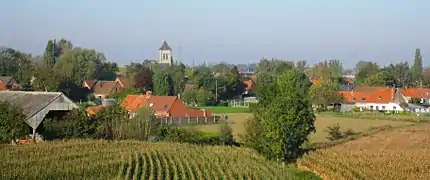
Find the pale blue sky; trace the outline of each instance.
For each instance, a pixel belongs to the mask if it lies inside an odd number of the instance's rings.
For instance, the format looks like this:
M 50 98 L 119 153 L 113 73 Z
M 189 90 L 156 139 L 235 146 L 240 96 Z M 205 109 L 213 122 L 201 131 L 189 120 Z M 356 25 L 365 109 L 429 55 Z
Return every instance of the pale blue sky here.
M 233 63 L 257 62 L 262 56 L 293 60 L 306 60 L 312 63 L 326 59 L 342 59 L 346 67 L 353 67 L 358 60 L 373 60 L 383 65 L 401 60 L 408 60 L 412 62 L 415 48 L 420 47 L 424 58 L 430 53 L 430 1 L 426 0 L 298 0 L 136 0 L 4 0 L 0 7 L 0 45 L 11 47 L 35 54 L 42 54 L 48 39 L 65 37 L 75 45 L 95 49 L 104 53 L 108 59 L 125 65 L 133 61 L 158 58 L 158 49 L 164 39 L 173 47 L 175 60 L 181 60 L 190 65 L 194 59 L 195 63 L 222 61 Z M 425 61 L 424 65 L 430 65 Z

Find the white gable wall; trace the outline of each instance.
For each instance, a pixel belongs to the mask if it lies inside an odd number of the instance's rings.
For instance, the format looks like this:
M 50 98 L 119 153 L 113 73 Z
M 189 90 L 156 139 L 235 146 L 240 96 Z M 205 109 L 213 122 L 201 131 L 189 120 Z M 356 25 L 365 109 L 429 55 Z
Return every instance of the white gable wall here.
M 404 110 L 399 104 L 390 102 L 391 103 L 356 103 L 355 106 L 365 109 L 374 110 L 392 111 L 402 111 Z

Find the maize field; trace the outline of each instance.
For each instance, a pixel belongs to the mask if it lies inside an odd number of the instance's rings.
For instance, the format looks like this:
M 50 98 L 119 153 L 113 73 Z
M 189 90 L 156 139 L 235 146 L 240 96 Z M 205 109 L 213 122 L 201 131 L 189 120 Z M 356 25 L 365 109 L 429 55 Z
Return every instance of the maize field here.
M 338 180 L 347 179 L 364 179 L 368 180 L 395 179 L 419 179 L 426 180 L 430 179 L 430 125 L 417 125 L 413 126 L 390 130 L 335 146 L 331 148 L 316 151 L 304 156 L 298 163 L 300 168 L 312 171 L 320 176 L 324 179 L 334 179 Z
M 32 145 L 0 145 L 0 179 L 4 180 L 9 179 L 116 179 L 120 180 L 129 179 L 188 179 L 192 180 L 205 179 L 321 179 L 312 173 L 300 171 L 292 166 L 269 161 L 258 154 L 253 150 L 245 148 L 220 146 L 202 146 L 174 143 L 152 143 L 133 141 L 119 141 L 85 140 L 74 140 L 70 141 L 45 142 Z

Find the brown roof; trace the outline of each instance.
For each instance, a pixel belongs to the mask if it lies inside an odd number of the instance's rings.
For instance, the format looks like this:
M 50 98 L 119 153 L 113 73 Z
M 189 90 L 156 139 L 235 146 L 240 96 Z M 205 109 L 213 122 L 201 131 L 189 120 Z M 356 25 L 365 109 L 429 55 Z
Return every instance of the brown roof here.
M 2 82 L 3 84 L 7 84 L 14 78 L 12 76 L 0 76 L 0 82 Z
M 93 93 L 98 94 L 108 94 L 113 93 L 119 91 L 123 90 L 122 89 L 119 83 L 114 81 L 97 81 L 93 86 L 92 91 L 93 89 Z
M 124 88 L 131 88 L 132 86 L 131 82 L 129 78 L 119 78 L 119 77 L 115 80 L 120 83 L 120 85 Z
M 95 82 L 97 81 L 94 80 L 85 80 L 84 82 L 90 87 L 88 88 L 92 88 L 93 87 Z

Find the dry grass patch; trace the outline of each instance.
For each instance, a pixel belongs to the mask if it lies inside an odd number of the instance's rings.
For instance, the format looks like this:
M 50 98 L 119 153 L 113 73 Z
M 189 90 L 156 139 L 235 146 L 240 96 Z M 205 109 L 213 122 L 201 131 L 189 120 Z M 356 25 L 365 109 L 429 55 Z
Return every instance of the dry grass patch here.
M 345 143 L 331 148 L 319 150 L 304 156 L 299 162 L 300 165 L 310 169 L 315 172 L 329 179 L 423 179 L 430 179 L 430 125 L 425 125 L 420 125 L 412 126 L 401 128 L 393 129 L 351 141 Z

